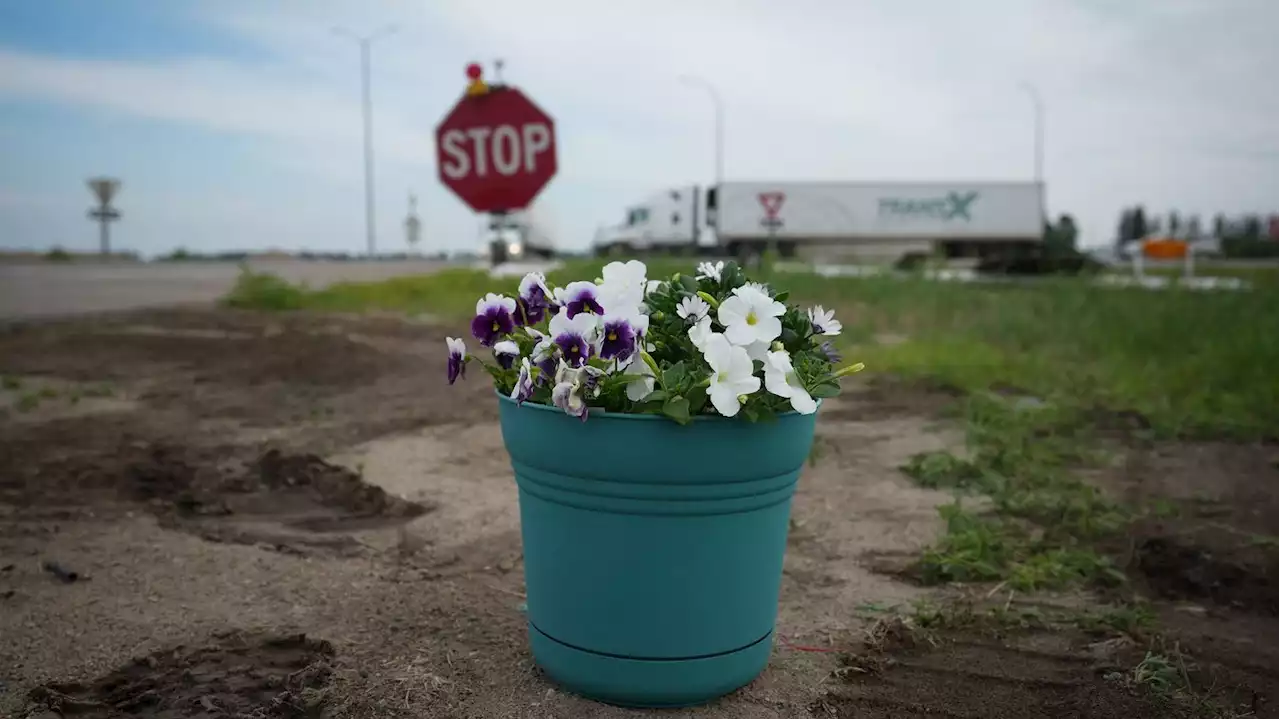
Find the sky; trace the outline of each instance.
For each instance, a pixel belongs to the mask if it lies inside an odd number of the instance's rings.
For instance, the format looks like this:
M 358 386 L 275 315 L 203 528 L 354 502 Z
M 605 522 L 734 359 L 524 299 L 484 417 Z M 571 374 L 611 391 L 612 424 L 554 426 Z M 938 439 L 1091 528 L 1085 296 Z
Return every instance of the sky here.
M 715 171 L 712 96 L 687 76 L 714 86 L 724 103 L 726 180 L 1032 180 L 1035 109 L 1028 86 L 1043 100 L 1047 210 L 1076 216 L 1085 246 L 1110 244 L 1122 207 L 1140 203 L 1151 213 L 1274 212 L 1278 195 L 1278 13 L 1276 0 L 795 0 L 785 3 L 763 0 L 538 0 L 182 0 L 3 0 L 0 4 L 0 247 L 96 249 L 86 178 L 100 174 L 122 178 L 114 245 L 150 256 L 182 247 L 197 251 L 280 248 L 360 252 L 365 243 L 358 47 L 333 28 L 365 34 L 393 24 L 397 31 L 372 45 L 378 249 L 402 251 L 408 195 L 418 195 L 424 252 L 479 249 L 481 220 L 437 181 L 433 129 L 464 91 L 466 63 L 504 60 L 504 80 L 522 89 L 556 120 L 560 170 L 533 207 L 533 218 L 563 249 L 585 248 L 599 226 L 621 222 L 626 207 L 665 187 L 713 181 Z

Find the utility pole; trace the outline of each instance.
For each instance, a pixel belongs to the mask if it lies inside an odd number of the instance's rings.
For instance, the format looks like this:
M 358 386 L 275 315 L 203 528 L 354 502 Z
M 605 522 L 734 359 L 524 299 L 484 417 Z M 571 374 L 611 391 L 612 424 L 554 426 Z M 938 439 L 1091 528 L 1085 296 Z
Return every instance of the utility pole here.
M 117 209 L 111 206 L 111 201 L 120 187 L 120 180 L 113 178 L 100 177 L 88 179 L 87 184 L 98 201 L 98 206 L 89 211 L 89 217 L 99 222 L 100 231 L 100 254 L 105 257 L 110 255 L 110 241 L 109 226 L 111 222 L 119 219 L 121 215 Z
M 398 31 L 395 26 L 386 26 L 371 34 L 362 36 L 344 28 L 333 28 L 333 33 L 355 41 L 360 49 L 362 96 L 365 196 L 366 234 L 367 253 L 371 259 L 376 253 L 375 203 L 373 143 L 372 121 L 371 80 L 371 46 L 374 41 Z

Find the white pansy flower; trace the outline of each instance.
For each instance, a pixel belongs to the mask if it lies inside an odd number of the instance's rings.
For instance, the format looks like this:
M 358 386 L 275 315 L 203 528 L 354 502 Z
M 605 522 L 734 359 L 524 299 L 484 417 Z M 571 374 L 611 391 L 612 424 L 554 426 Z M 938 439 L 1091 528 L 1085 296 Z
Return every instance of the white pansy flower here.
M 629 380 L 625 387 L 627 396 L 632 401 L 640 401 L 654 390 L 655 382 L 653 372 L 647 363 L 640 359 L 638 353 L 632 360 L 627 363 L 623 369 L 623 374 L 627 376 Z
M 709 278 L 717 282 L 721 281 L 721 277 L 725 264 L 722 260 L 713 264 L 709 262 L 700 263 L 697 267 L 697 275 L 696 279 L 704 279 Z
M 606 311 L 611 313 L 624 314 L 638 313 L 638 307 L 643 301 L 648 282 L 646 277 L 647 269 L 645 264 L 637 260 L 632 260 L 625 263 L 619 262 L 611 262 L 602 269 L 602 282 L 600 286 L 600 295 Z
M 646 295 L 654 292 L 661 288 L 664 283 L 660 280 L 651 280 L 647 282 L 645 293 Z
M 697 296 L 688 296 L 681 300 L 677 308 L 677 314 L 681 319 L 698 321 L 707 315 L 710 309 L 708 304 L 701 298 Z
M 819 305 L 809 309 L 807 313 L 815 334 L 830 336 L 840 335 L 842 328 L 842 324 L 834 318 L 834 311 L 825 310 L 823 306 Z
M 764 366 L 765 374 L 765 386 L 768 392 L 781 397 L 790 399 L 791 407 L 800 414 L 811 414 L 817 410 L 817 404 L 805 388 L 794 370 L 789 354 L 784 351 L 768 352 Z
M 744 348 L 731 345 L 723 334 L 713 334 L 706 342 L 704 358 L 713 371 L 707 393 L 715 409 L 724 417 L 734 417 L 741 408 L 740 397 L 756 392 L 760 386 L 760 379 L 753 375 L 753 364 Z
M 722 302 L 719 307 L 717 318 L 720 324 L 725 327 L 725 335 L 732 344 L 742 346 L 748 345 L 754 342 L 771 342 L 780 336 L 782 329 L 780 317 L 786 312 L 786 307 L 763 292 L 744 286 L 734 290 L 733 295 Z
M 707 340 L 714 334 L 711 327 L 712 321 L 709 316 L 704 316 L 688 330 L 688 336 L 695 347 L 700 351 L 705 351 Z

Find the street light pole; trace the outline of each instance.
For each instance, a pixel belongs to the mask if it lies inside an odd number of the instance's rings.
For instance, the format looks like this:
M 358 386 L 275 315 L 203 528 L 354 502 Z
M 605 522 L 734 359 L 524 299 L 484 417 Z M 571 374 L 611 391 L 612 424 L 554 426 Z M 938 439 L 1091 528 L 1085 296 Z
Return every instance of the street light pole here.
M 333 28 L 334 33 L 357 42 L 360 50 L 362 94 L 363 136 L 365 195 L 366 234 L 367 252 L 372 259 L 376 253 L 375 202 L 371 86 L 371 46 L 373 41 L 396 32 L 396 26 L 386 26 L 371 34 L 362 36 L 344 28 Z
M 714 106 L 715 175 L 715 183 L 718 187 L 722 183 L 724 176 L 724 106 L 722 98 L 716 89 L 709 81 L 695 76 L 684 75 L 679 78 L 682 83 L 700 88 L 710 96 Z
M 1019 88 L 1029 96 L 1032 102 L 1034 113 L 1034 147 L 1033 168 L 1035 181 L 1039 188 L 1040 196 L 1040 208 L 1042 221 L 1047 221 L 1044 198 L 1044 105 L 1038 90 L 1031 84 L 1026 81 L 1019 83 Z

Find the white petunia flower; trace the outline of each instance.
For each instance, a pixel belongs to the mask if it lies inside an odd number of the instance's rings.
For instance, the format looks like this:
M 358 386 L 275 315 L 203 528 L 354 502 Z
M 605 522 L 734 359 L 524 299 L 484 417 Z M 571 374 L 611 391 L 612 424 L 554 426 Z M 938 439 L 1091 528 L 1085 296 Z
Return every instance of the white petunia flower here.
M 767 295 L 768 295 L 768 289 L 765 284 L 757 282 L 747 282 L 742 286 Z
M 771 342 L 781 335 L 782 327 L 779 317 L 786 313 L 786 306 L 756 289 L 743 286 L 734 290 L 733 295 L 720 304 L 717 316 L 719 323 L 724 326 L 727 339 L 734 345 L 745 346 L 755 342 Z
M 661 288 L 664 282 L 660 280 L 651 280 L 647 282 L 645 293 L 646 295 L 654 292 Z
M 724 417 L 734 417 L 741 408 L 740 396 L 752 394 L 760 388 L 760 379 L 753 375 L 753 364 L 744 348 L 731 345 L 724 335 L 714 334 L 707 340 L 704 358 L 713 371 L 707 393 L 715 409 Z
M 834 318 L 834 311 L 825 310 L 823 306 L 819 305 L 809 309 L 807 313 L 815 334 L 830 336 L 840 335 L 842 328 L 842 324 Z
M 709 262 L 700 263 L 697 267 L 697 275 L 696 279 L 704 279 L 709 278 L 719 283 L 725 264 L 722 260 L 713 264 Z
M 770 351 L 772 343 L 760 341 L 743 346 L 749 356 L 754 361 L 765 362 Z
M 700 320 L 691 327 L 688 332 L 688 336 L 695 347 L 700 351 L 705 352 L 707 340 L 714 334 L 711 327 L 712 321 L 709 316 L 703 316 Z
M 774 351 L 768 353 L 765 363 L 765 388 L 772 394 L 789 399 L 793 409 L 800 414 L 811 414 L 817 410 L 817 404 L 800 381 L 793 367 L 789 354 L 784 351 Z
M 704 300 L 697 296 L 690 296 L 684 298 L 679 304 L 676 311 L 678 316 L 682 319 L 696 321 L 700 320 L 708 314 L 710 307 Z

